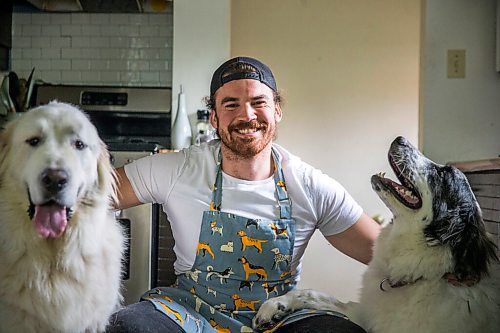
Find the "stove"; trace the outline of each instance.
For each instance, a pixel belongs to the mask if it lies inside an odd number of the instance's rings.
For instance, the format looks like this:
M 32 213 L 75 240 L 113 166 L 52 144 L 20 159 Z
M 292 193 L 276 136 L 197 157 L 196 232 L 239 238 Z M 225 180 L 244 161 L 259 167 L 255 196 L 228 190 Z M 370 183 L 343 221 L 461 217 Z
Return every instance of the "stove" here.
M 39 85 L 37 89 L 36 95 L 37 104 L 44 104 L 55 99 L 80 106 L 89 116 L 91 120 L 97 128 L 102 139 L 107 144 L 110 151 L 149 151 L 160 148 L 170 148 L 171 116 L 171 88 L 121 87 L 97 86 L 49 85 Z
M 106 143 L 114 166 L 120 167 L 144 156 L 158 153 L 164 149 L 170 149 L 171 107 L 171 88 L 161 88 L 60 85 L 41 85 L 36 87 L 36 97 L 37 105 L 47 103 L 52 100 L 70 103 L 78 106 L 85 112 L 96 127 L 102 140 Z M 159 285 L 165 286 L 175 281 L 173 266 L 175 259 L 173 249 L 174 243 L 168 219 L 158 204 L 144 204 L 133 208 L 117 211 L 116 216 L 123 226 L 129 239 L 125 255 L 123 276 L 124 286 L 123 292 L 125 304 L 136 303 L 144 292 Z

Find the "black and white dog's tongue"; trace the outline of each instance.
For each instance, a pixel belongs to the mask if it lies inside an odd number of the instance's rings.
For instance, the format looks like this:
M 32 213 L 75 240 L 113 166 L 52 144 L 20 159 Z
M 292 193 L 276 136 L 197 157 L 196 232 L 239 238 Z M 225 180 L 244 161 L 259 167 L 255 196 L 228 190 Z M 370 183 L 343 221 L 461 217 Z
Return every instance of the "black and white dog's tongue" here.
M 44 238 L 56 238 L 61 236 L 64 232 L 67 224 L 67 220 L 66 207 L 61 206 L 57 205 L 35 205 L 35 211 L 33 221 L 37 230 L 38 234 Z

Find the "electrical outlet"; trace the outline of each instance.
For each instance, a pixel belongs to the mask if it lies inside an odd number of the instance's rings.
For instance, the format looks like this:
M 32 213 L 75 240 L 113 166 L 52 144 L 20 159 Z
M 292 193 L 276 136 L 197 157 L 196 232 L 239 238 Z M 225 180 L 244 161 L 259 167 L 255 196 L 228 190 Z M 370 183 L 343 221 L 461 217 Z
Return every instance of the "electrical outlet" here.
M 465 78 L 465 55 L 466 57 L 465 49 L 449 49 L 447 56 L 447 78 Z

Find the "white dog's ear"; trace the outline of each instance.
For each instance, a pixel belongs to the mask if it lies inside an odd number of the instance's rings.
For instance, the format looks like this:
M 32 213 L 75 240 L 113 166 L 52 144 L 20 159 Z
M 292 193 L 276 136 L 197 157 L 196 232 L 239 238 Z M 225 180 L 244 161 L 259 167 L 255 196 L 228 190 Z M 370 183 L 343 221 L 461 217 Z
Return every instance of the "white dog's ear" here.
M 117 202 L 116 181 L 116 174 L 111 164 L 110 157 L 109 153 L 105 144 L 102 141 L 100 144 L 100 151 L 97 168 L 98 170 L 98 185 L 99 191 L 109 197 L 111 203 Z
M 10 142 L 11 138 L 12 126 L 10 126 L 3 130 L 0 130 L 0 177 L 5 171 L 6 165 L 5 160 L 11 146 Z

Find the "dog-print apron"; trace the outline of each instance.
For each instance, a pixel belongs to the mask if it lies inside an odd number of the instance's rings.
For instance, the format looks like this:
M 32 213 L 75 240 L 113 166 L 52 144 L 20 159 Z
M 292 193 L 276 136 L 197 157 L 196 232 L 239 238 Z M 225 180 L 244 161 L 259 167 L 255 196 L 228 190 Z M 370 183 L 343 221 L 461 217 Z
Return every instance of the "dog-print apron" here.
M 273 220 L 248 218 L 220 211 L 222 199 L 222 165 L 220 157 L 209 211 L 204 211 L 198 245 L 196 251 L 196 259 L 190 272 L 178 276 L 175 285 L 171 287 L 155 288 L 144 295 L 143 299 L 152 302 L 157 309 L 172 319 L 187 332 L 252 332 L 252 320 L 261 305 L 270 297 L 282 295 L 296 286 L 290 270 L 294 245 L 295 227 L 291 211 L 291 202 L 287 193 L 280 161 L 273 150 L 276 196 L 280 214 L 279 219 Z M 301 319 L 302 315 L 295 314 L 291 318 Z

